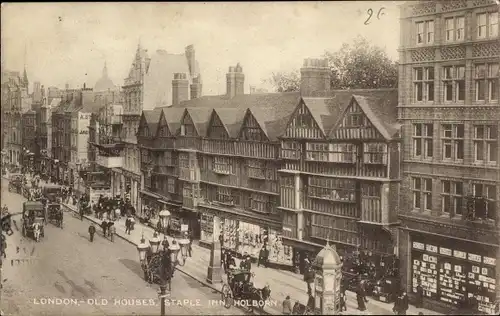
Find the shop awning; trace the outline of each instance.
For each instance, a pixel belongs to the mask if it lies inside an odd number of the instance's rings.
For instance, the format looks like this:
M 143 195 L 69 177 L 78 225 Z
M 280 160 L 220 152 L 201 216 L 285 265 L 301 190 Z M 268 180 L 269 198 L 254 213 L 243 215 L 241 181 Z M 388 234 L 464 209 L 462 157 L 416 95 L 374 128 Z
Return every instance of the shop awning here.
M 232 209 L 220 207 L 216 205 L 200 204 L 199 203 L 198 207 L 206 209 L 210 213 L 222 213 L 217 216 L 224 218 L 235 218 L 243 222 L 246 222 L 260 226 L 268 226 L 277 230 L 281 230 L 282 226 L 281 222 L 265 218 L 264 216 L 258 216 L 257 214 L 253 214 L 241 209 Z
M 150 197 L 155 198 L 153 199 L 157 199 L 161 198 L 161 196 L 157 194 L 143 190 L 139 190 L 139 192 Z

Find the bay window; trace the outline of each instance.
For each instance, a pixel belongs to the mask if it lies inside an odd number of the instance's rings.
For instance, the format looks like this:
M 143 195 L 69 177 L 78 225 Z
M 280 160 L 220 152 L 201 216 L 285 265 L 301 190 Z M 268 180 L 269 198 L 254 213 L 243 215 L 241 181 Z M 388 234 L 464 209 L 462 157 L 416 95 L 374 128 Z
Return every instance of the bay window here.
M 356 202 L 356 196 L 355 192 L 356 188 L 355 181 L 351 180 L 341 179 L 328 178 L 314 177 L 309 177 L 308 182 L 308 186 L 307 190 L 309 197 L 316 198 L 324 199 L 333 201 Z
M 224 187 L 220 187 L 220 185 L 217 189 L 216 196 L 216 200 L 221 203 L 231 205 L 236 205 L 238 200 L 235 192 L 230 188 Z
M 281 144 L 281 158 L 288 159 L 292 159 L 297 160 L 295 159 L 300 159 L 300 155 L 301 151 L 300 145 L 298 142 L 288 141 L 283 141 Z
M 250 209 L 257 212 L 264 213 L 270 213 L 273 206 L 270 200 L 269 196 L 263 195 L 265 194 L 252 193 L 250 197 Z
M 329 161 L 329 144 L 327 143 L 307 143 L 306 146 L 306 160 L 319 161 L 325 161 L 325 162 Z
M 387 164 L 387 144 L 383 143 L 365 143 L 364 145 L 363 162 L 369 164 Z
M 353 144 L 347 143 L 340 143 L 336 144 L 332 144 L 332 148 L 331 159 L 330 161 L 340 163 L 354 163 L 356 160 L 357 150 L 357 146 Z
M 213 171 L 217 173 L 226 174 L 233 174 L 233 162 L 231 157 L 217 156 L 213 158 Z

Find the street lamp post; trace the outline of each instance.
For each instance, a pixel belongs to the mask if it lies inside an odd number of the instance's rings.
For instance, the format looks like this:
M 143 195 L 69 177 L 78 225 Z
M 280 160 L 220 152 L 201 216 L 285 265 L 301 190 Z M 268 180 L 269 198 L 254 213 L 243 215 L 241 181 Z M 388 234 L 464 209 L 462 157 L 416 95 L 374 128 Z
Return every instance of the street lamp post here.
M 164 209 L 165 210 L 160 211 L 159 216 L 160 221 L 164 235 L 166 236 L 167 234 L 167 230 L 170 223 L 171 214 L 168 210 Z
M 167 244 L 163 244 L 162 250 L 159 245 L 162 244 L 156 231 L 153 236 L 149 241 L 149 246 L 147 245 L 143 235 L 137 248 L 139 253 L 139 258 L 146 280 L 151 283 L 160 280 L 160 286 L 159 297 L 161 301 L 161 315 L 165 316 L 165 299 L 168 297 L 171 290 L 170 284 L 173 273 L 173 264 L 174 253 L 178 253 L 179 249 L 179 246 L 174 244 L 168 248 Z

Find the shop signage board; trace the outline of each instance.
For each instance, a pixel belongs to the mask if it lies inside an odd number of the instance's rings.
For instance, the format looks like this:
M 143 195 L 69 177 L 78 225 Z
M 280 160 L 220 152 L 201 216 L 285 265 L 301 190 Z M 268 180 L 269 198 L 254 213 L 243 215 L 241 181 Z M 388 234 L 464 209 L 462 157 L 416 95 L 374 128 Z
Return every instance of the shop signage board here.
M 479 303 L 479 311 L 487 313 L 492 313 L 494 309 L 496 276 L 495 272 L 496 262 L 495 258 L 486 256 L 478 250 L 468 252 L 463 249 L 453 249 L 449 246 L 445 247 L 436 244 L 413 241 L 411 254 L 412 258 L 412 286 L 414 293 L 420 280 L 424 293 L 427 298 L 441 301 L 456 306 L 460 304 L 462 300 L 466 299 L 473 295 L 476 297 Z

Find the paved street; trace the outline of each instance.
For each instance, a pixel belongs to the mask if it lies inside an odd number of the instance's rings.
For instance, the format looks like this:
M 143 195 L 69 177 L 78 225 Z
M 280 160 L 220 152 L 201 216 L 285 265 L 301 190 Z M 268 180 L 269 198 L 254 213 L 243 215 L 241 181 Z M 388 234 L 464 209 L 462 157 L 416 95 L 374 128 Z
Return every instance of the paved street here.
M 281 314 L 281 304 L 287 295 L 291 296 L 292 301 L 298 301 L 306 305 L 307 300 L 306 285 L 303 281 L 301 276 L 290 272 L 260 267 L 253 263 L 251 271 L 255 273 L 254 284 L 258 289 L 269 283 L 271 290 L 271 301 L 274 305 L 266 306 L 265 311 L 271 314 Z M 178 270 L 204 283 L 206 278 L 208 262 L 210 257 L 210 252 L 205 248 L 193 244 L 193 257 L 188 259 L 185 265 L 177 268 Z M 357 308 L 356 297 L 354 293 L 347 291 L 347 311 L 342 314 L 347 315 L 367 314 L 378 315 L 382 315 L 393 314 L 392 310 L 393 304 L 388 304 L 370 299 L 367 305 L 368 311 L 364 312 L 360 312 Z M 134 244 L 138 244 L 143 233 L 146 240 L 152 238 L 154 230 L 149 227 L 136 223 L 135 228 L 130 235 L 124 234 L 125 228 L 124 219 L 115 223 L 117 234 L 128 240 Z M 441 315 L 438 313 L 425 309 L 418 309 L 411 305 L 407 313 L 409 315 L 417 315 L 419 311 L 427 315 Z M 85 216 L 89 219 L 97 223 L 102 222 L 91 216 Z M 222 284 L 218 284 L 213 286 L 215 290 L 220 291 Z
M 2 310 L 7 315 L 160 315 L 160 310 L 157 291 L 159 286 L 151 286 L 144 282 L 142 271 L 139 264 L 137 250 L 130 244 L 117 237 L 113 243 L 98 235 L 94 243 L 89 243 L 87 229 L 90 222 L 77 220 L 72 213 L 66 213 L 64 230 L 48 223 L 45 239 L 38 243 L 21 237 L 20 231 L 15 231 L 14 235 L 8 237 L 7 258 L 4 262 L 2 274 L 3 279 Z M 232 314 L 244 314 L 241 310 L 234 308 L 228 309 L 218 306 L 210 306 L 209 300 L 219 300 L 220 294 L 179 272 L 175 275 L 172 288 L 171 300 L 192 300 L 180 306 L 178 301 L 172 302 L 167 308 L 167 314 L 211 314 L 215 315 Z M 7 181 L 2 178 L 2 206 L 6 203 L 11 212 L 21 211 L 24 198 L 7 190 Z M 75 299 L 58 305 L 58 301 L 46 302 L 43 299 L 58 299 Z M 31 258 L 31 262 L 17 263 L 15 259 Z M 101 300 L 107 300 L 107 304 L 100 305 Z M 21 217 L 17 216 L 16 221 L 19 225 Z M 139 302 L 132 299 L 144 299 Z M 16 247 L 21 249 L 16 254 Z

